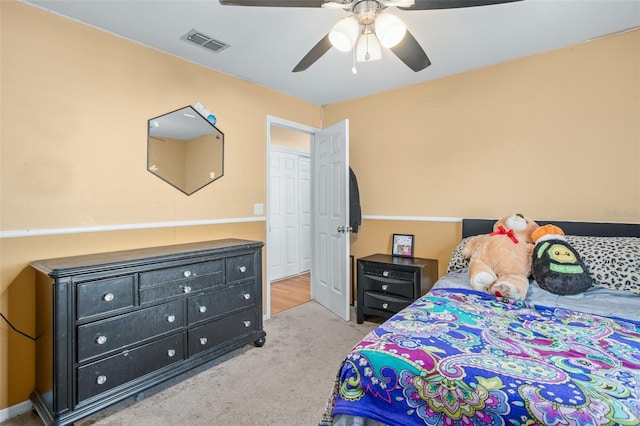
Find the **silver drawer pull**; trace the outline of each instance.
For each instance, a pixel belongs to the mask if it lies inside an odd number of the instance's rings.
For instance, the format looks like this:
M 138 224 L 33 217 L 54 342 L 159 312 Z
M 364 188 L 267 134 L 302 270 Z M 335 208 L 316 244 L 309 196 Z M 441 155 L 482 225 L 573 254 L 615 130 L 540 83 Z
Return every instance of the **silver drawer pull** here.
M 106 383 L 107 379 L 107 377 L 103 375 L 101 375 L 96 378 L 96 383 L 100 385 Z
M 238 269 L 241 273 L 245 273 L 247 270 L 246 266 L 239 266 Z
M 207 344 L 208 340 L 206 337 L 201 337 L 199 340 L 201 345 L 203 345 L 203 346 Z
M 171 323 L 175 322 L 176 319 L 175 315 L 169 315 L 167 316 L 167 320 L 170 324 Z
M 382 307 L 384 308 L 382 309 L 387 309 L 388 307 L 388 303 L 383 303 Z
M 96 343 L 100 345 L 102 345 L 106 343 L 107 339 L 107 337 L 103 335 L 101 335 L 96 338 Z
M 247 327 L 247 328 L 251 326 L 251 321 L 246 320 L 243 322 L 245 327 Z
M 207 307 L 205 306 L 200 306 L 199 305 L 198 310 L 201 313 L 205 313 L 207 309 Z
M 190 286 L 183 286 L 183 293 L 187 293 L 185 294 L 191 293 L 192 289 Z
M 383 271 L 383 274 L 381 274 L 385 277 L 388 277 L 389 276 L 389 272 L 387 271 Z
M 243 295 L 244 299 L 249 300 L 251 298 L 251 294 L 249 293 L 244 293 Z
M 383 291 L 386 291 L 388 289 L 388 285 L 387 284 L 383 284 L 385 285 L 381 285 L 383 286 L 381 287 Z
M 192 274 L 192 272 L 188 270 L 186 270 L 183 272 L 183 276 L 186 278 L 189 278 Z
M 167 352 L 167 355 L 170 357 L 174 357 L 176 353 L 177 352 L 173 349 L 169 349 Z
M 104 295 L 103 296 L 103 300 L 107 302 L 109 302 L 113 300 L 114 299 L 114 295 L 112 293 L 108 293 Z

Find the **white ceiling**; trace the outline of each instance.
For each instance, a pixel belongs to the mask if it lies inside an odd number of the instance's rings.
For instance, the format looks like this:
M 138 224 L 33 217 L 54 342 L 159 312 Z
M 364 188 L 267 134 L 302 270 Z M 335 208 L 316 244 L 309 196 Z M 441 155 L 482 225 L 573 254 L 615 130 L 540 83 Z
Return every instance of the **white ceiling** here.
M 563 47 L 640 26 L 640 0 L 530 0 L 498 5 L 458 9 L 414 11 L 392 10 L 404 22 L 430 58 L 432 65 L 416 74 L 389 51 L 384 51 L 381 61 L 358 64 L 358 74 L 352 74 L 352 54 L 331 49 L 305 72 L 291 73 L 292 69 L 346 12 L 321 8 L 291 8 L 222 6 L 214 0 L 20 0 L 35 6 L 202 65 L 320 105 L 324 105 L 352 99 Z M 193 28 L 231 46 L 218 53 L 192 44 L 179 39 Z

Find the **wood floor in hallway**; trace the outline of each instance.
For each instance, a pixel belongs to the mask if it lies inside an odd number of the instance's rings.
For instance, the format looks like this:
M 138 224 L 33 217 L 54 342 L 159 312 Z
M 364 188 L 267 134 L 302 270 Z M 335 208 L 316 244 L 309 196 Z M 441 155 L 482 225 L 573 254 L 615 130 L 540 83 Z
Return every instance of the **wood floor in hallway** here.
M 307 302 L 310 300 L 310 274 L 307 273 L 271 283 L 271 315 L 275 314 Z

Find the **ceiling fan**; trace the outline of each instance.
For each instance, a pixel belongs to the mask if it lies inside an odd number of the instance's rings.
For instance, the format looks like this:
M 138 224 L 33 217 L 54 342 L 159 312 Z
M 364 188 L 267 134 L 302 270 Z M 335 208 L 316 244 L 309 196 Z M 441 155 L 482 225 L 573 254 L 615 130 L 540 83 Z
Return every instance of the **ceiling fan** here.
M 332 47 L 342 51 L 354 51 L 354 63 L 353 72 L 356 73 L 355 62 L 372 61 L 381 58 L 381 46 L 388 48 L 404 63 L 415 72 L 421 71 L 432 64 L 420 45 L 398 17 L 388 13 L 382 13 L 386 8 L 394 6 L 408 11 L 460 8 L 482 6 L 514 2 L 523 0 L 219 0 L 222 5 L 277 7 L 320 7 L 345 9 L 351 15 L 339 21 L 302 59 L 291 72 L 305 71 Z

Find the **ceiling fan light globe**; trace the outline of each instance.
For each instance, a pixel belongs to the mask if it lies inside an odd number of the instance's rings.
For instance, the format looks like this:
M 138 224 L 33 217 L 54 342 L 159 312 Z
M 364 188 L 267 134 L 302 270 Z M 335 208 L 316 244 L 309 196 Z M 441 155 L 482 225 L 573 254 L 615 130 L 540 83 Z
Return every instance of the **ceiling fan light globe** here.
M 352 16 L 343 19 L 334 25 L 329 34 L 329 39 L 332 46 L 341 51 L 346 52 L 350 51 L 353 47 L 358 36 L 359 30 L 359 25 L 356 19 Z
M 382 13 L 377 16 L 375 22 L 375 31 L 381 45 L 386 48 L 390 48 L 396 46 L 404 37 L 406 33 L 406 27 L 400 19 L 394 15 Z
M 377 60 L 380 60 L 382 56 L 381 51 L 381 47 L 379 42 L 375 34 L 371 33 L 363 34 L 359 37 L 356 47 L 356 62 L 369 62 Z

